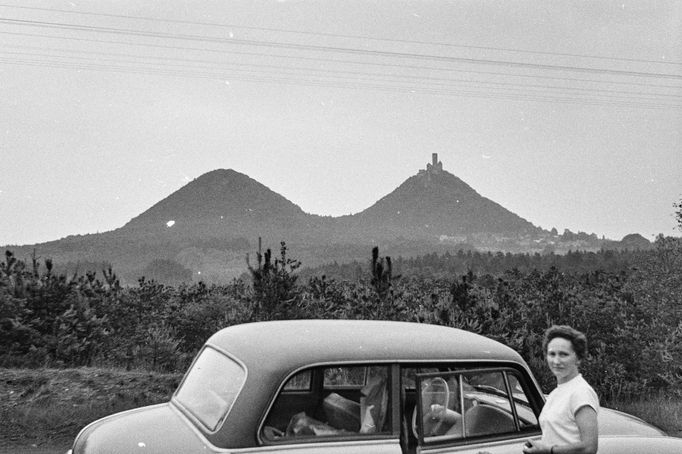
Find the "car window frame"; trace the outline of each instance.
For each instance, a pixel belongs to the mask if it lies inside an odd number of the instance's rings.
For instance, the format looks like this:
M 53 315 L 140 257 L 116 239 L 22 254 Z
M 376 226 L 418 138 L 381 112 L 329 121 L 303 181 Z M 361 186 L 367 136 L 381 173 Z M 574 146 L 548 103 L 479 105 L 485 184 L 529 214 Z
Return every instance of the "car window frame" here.
M 315 363 L 300 367 L 290 372 L 280 383 L 263 414 L 257 426 L 256 438 L 259 446 L 288 446 L 296 444 L 328 444 L 337 442 L 356 441 L 368 441 L 375 442 L 383 440 L 394 440 L 398 442 L 400 438 L 400 380 L 399 376 L 400 364 L 394 360 L 379 360 L 377 361 L 338 361 Z M 389 431 L 368 434 L 352 433 L 336 436 L 319 436 L 301 437 L 276 440 L 265 438 L 263 434 L 266 423 L 277 400 L 281 393 L 291 394 L 314 393 L 316 382 L 320 387 L 324 387 L 324 376 L 315 377 L 313 373 L 309 390 L 299 390 L 293 389 L 285 390 L 285 386 L 291 378 L 300 373 L 309 370 L 338 367 L 364 367 L 369 368 L 374 366 L 387 367 L 389 376 L 387 417 L 390 418 Z M 329 390 L 338 389 L 330 386 Z
M 421 384 L 424 379 L 435 377 L 455 376 L 458 380 L 460 400 L 462 397 L 463 385 L 461 377 L 467 374 L 501 372 L 503 375 L 506 393 L 505 398 L 509 400 L 511 412 L 514 419 L 515 431 L 495 434 L 487 434 L 475 436 L 449 437 L 445 438 L 441 437 L 426 441 L 422 430 L 417 430 L 417 445 L 422 451 L 450 446 L 459 446 L 479 443 L 509 441 L 540 435 L 539 415 L 543 405 L 538 405 L 537 398 L 532 392 L 536 387 L 531 375 L 525 370 L 514 366 L 510 364 L 478 367 L 463 367 L 461 363 L 452 368 L 435 372 L 416 373 L 415 378 L 416 390 L 421 389 Z M 513 395 L 509 380 L 508 373 L 515 375 L 524 393 L 528 400 L 527 405 L 532 411 L 538 421 L 537 425 L 525 428 L 521 426 L 520 418 L 516 409 L 517 402 Z M 417 391 L 415 403 L 418 421 L 422 421 L 421 392 Z M 421 423 L 417 423 L 421 429 Z

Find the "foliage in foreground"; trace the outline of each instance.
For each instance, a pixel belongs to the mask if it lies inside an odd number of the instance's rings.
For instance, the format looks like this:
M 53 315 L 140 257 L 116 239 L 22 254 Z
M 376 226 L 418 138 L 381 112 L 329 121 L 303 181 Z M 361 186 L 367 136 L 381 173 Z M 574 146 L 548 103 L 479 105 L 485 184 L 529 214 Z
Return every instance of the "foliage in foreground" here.
M 612 398 L 659 390 L 682 396 L 682 248 L 680 239 L 659 237 L 656 250 L 642 253 L 636 267 L 612 271 L 566 272 L 556 268 L 524 270 L 513 269 L 494 274 L 461 273 L 431 278 L 427 275 L 393 276 L 391 261 L 374 253 L 366 279 L 342 281 L 320 276 L 311 276 L 305 284 L 298 283 L 297 269 L 301 263 L 288 257 L 284 242 L 276 259 L 269 250 L 257 259 L 257 264 L 249 269 L 252 281 L 236 280 L 227 285 L 183 284 L 173 288 L 142 278 L 135 287 L 121 287 L 111 269 L 103 270 L 101 279 L 93 272 L 69 277 L 53 274 L 51 261 L 34 259 L 30 265 L 14 258 L 9 250 L 0 266 L 0 367 L 65 367 L 93 365 L 131 369 L 144 368 L 159 371 L 183 371 L 206 339 L 218 329 L 234 324 L 269 319 L 306 318 L 369 319 L 399 320 L 445 325 L 480 333 L 505 343 L 523 355 L 546 390 L 554 384 L 544 364 L 540 336 L 550 324 L 569 324 L 587 333 L 592 357 L 583 365 L 583 372 L 603 397 Z

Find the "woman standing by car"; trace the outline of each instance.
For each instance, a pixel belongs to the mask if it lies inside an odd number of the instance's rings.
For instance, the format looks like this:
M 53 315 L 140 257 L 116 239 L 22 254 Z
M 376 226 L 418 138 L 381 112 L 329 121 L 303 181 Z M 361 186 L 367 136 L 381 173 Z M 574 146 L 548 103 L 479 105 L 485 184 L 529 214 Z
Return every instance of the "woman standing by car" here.
M 557 380 L 557 386 L 549 395 L 539 417 L 542 433 L 542 440 L 529 440 L 524 449 L 525 454 L 596 454 L 598 447 L 598 431 L 597 416 L 599 409 L 599 399 L 592 387 L 585 381 L 579 371 L 579 367 L 586 354 L 587 342 L 585 335 L 569 326 L 555 326 L 549 328 L 545 333 L 543 346 L 548 366 Z

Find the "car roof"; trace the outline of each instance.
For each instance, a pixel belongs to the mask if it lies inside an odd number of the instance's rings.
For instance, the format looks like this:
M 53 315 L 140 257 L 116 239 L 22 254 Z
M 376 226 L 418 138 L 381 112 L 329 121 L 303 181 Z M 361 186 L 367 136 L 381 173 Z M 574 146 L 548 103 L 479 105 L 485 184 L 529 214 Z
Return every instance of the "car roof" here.
M 289 320 L 251 323 L 231 326 L 216 333 L 207 340 L 206 346 L 221 350 L 242 364 L 246 369 L 246 380 L 230 411 L 218 430 L 212 433 L 202 432 L 216 446 L 231 448 L 257 446 L 256 429 L 283 383 L 291 374 L 300 369 L 322 364 L 396 362 L 471 361 L 516 363 L 525 367 L 525 363 L 518 353 L 500 343 L 480 335 L 457 329 L 435 325 L 405 322 L 356 320 Z
M 499 360 L 519 362 L 521 358 L 517 352 L 492 339 L 463 330 L 432 324 L 388 321 L 354 320 L 290 320 L 249 323 L 225 328 L 212 336 L 207 343 L 231 354 L 249 367 L 262 365 L 264 357 L 269 361 L 269 368 L 282 369 L 294 369 L 316 363 L 366 361 L 464 360 L 468 359 L 483 360 Z

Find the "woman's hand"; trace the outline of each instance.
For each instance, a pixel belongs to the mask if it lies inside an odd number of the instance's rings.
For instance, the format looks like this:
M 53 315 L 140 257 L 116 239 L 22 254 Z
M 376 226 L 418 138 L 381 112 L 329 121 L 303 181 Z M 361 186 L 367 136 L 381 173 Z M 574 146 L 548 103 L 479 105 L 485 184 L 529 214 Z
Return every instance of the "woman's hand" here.
M 527 440 L 526 444 L 524 445 L 523 452 L 527 454 L 548 454 L 551 450 L 551 446 L 547 445 L 543 443 L 539 440 Z

